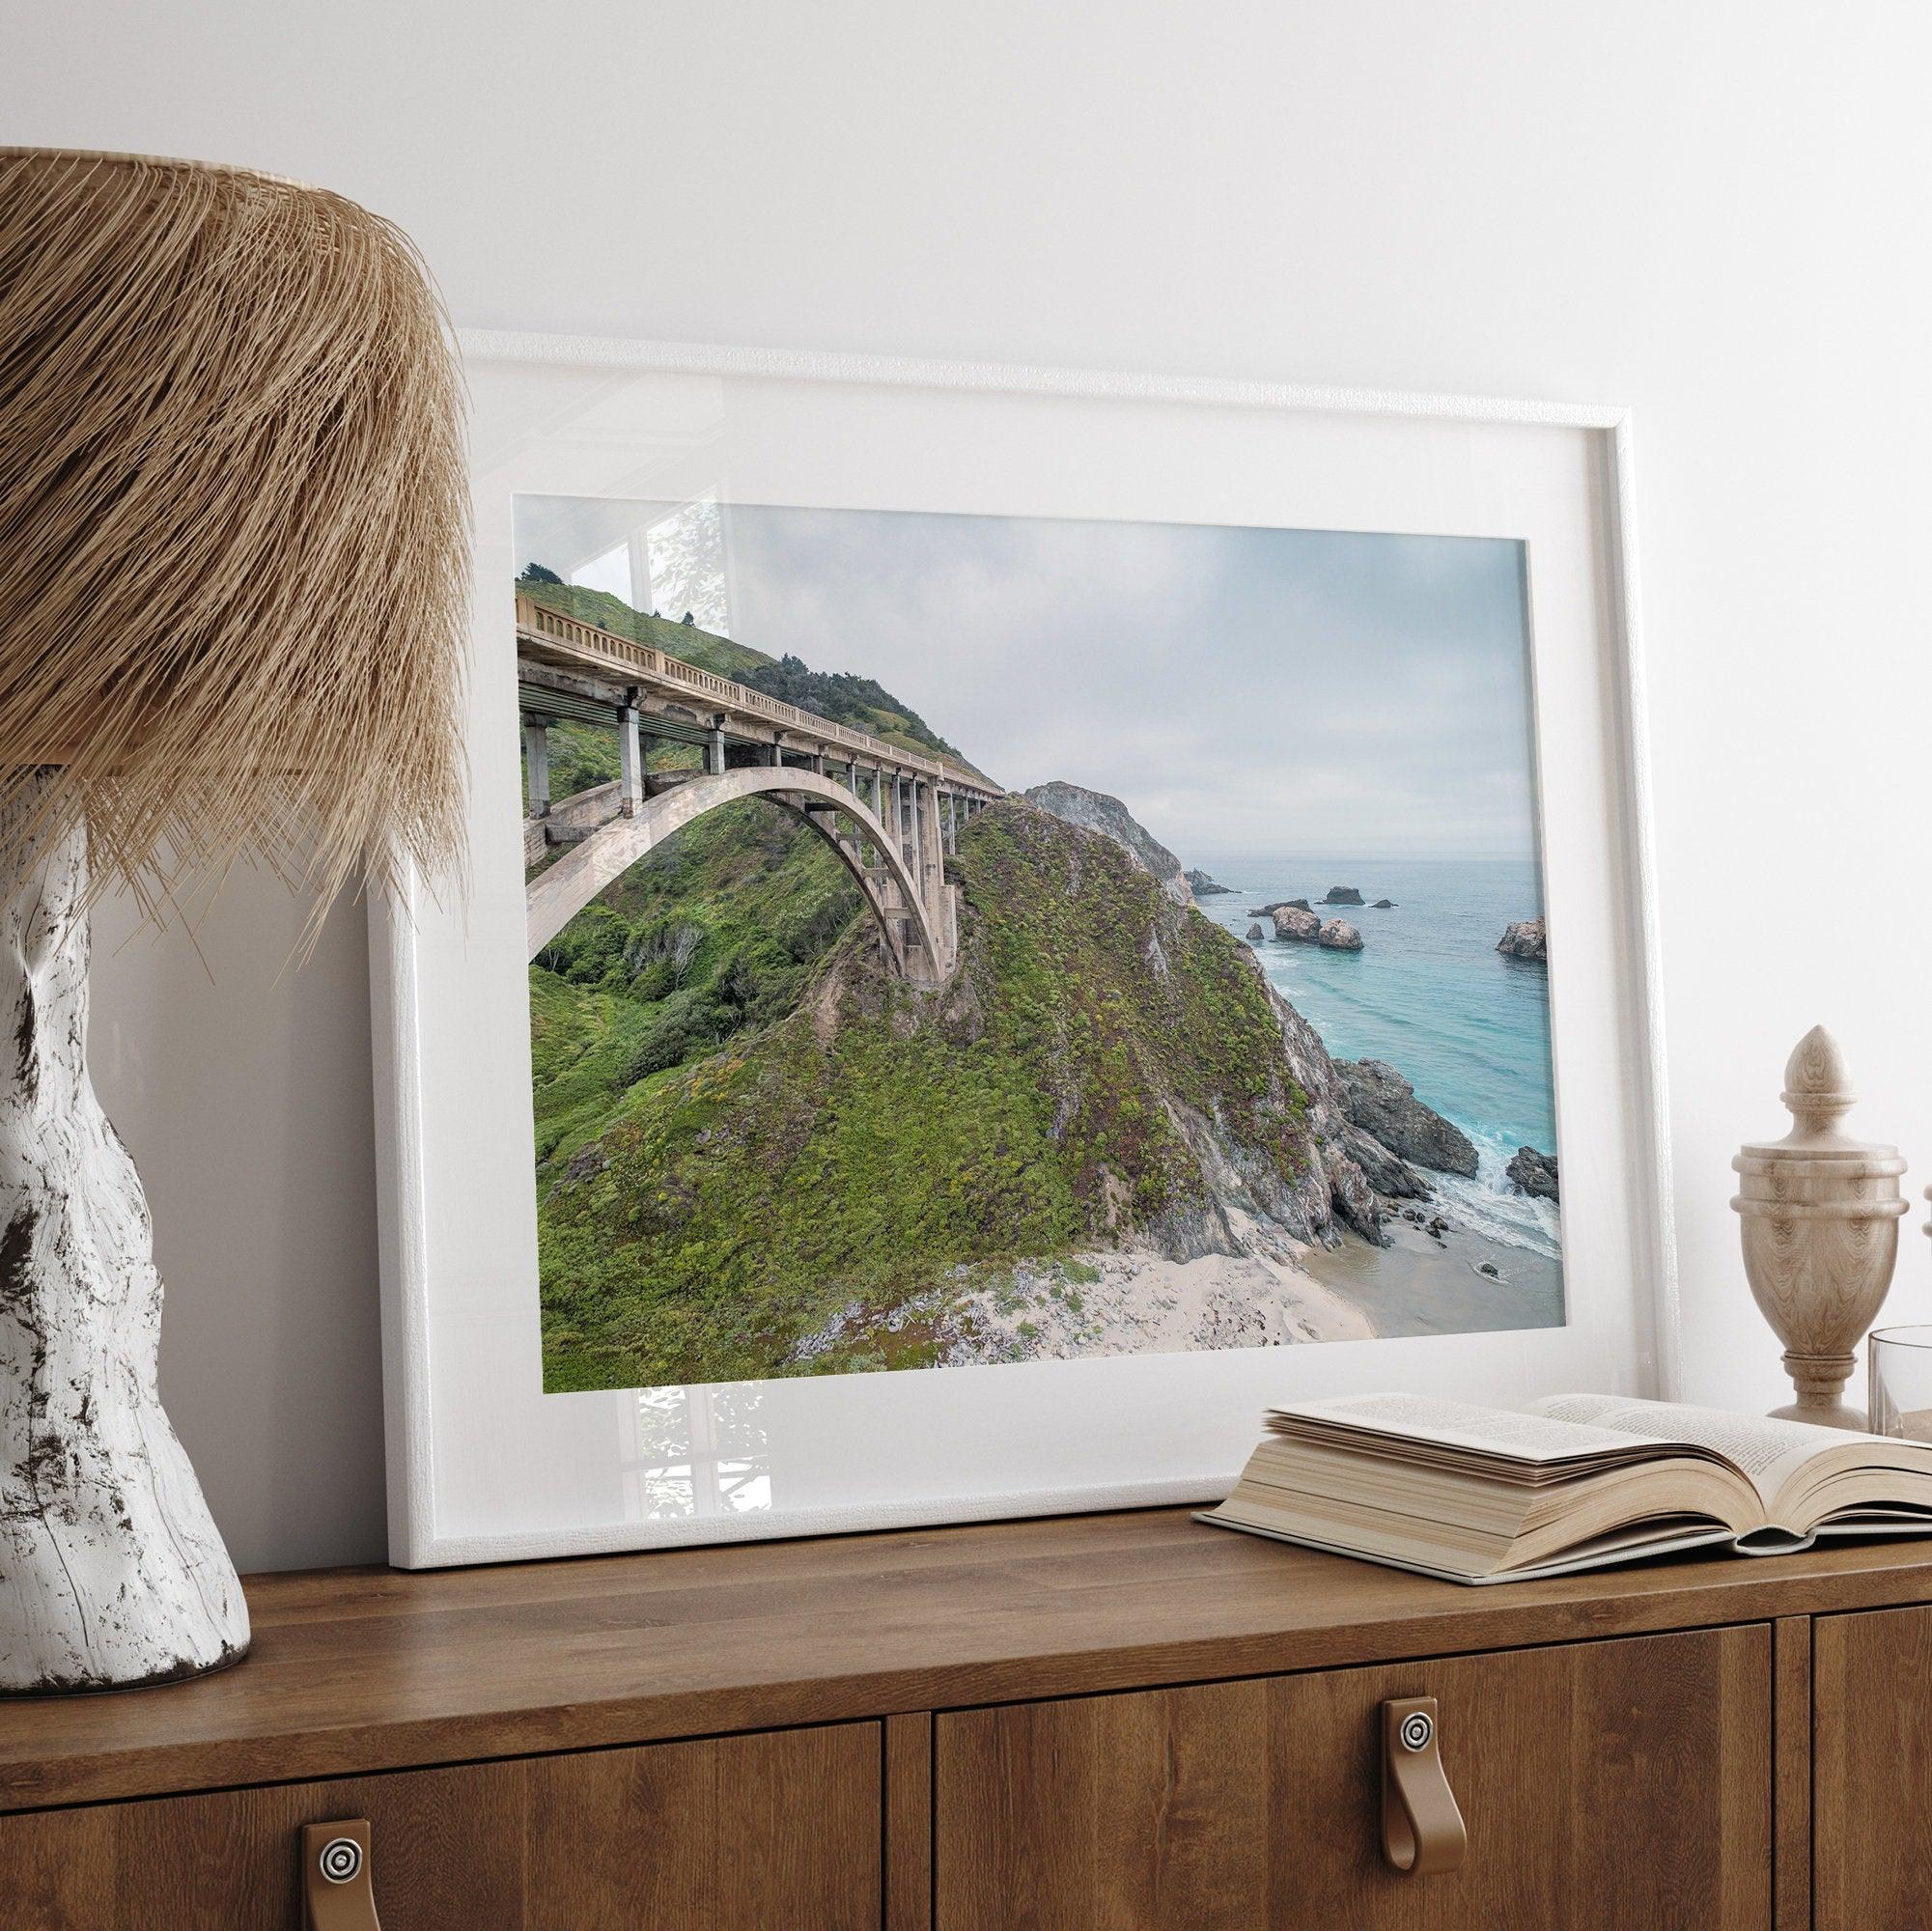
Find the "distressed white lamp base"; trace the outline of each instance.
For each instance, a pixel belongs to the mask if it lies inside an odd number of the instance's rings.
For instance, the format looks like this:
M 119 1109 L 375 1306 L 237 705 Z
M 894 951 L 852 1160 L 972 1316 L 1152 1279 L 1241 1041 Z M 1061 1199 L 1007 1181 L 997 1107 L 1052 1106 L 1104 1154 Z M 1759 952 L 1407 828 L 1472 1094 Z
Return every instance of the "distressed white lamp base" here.
M 80 830 L 42 854 L 22 890 L 0 885 L 0 1694 L 123 1688 L 196 1675 L 238 1660 L 250 1640 L 246 1604 L 192 1468 L 162 1408 L 155 1385 L 162 1285 L 153 1262 L 151 1220 L 136 1168 L 96 1098 L 85 1065 L 89 938 L 86 836 Z

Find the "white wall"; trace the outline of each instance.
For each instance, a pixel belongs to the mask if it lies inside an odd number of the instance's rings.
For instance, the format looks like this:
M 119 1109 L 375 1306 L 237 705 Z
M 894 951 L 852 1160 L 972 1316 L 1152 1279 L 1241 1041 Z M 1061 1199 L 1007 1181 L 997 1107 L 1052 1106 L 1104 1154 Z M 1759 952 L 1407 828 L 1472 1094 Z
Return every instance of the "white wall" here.
M 1915 1190 L 1932 1174 L 1932 920 L 1922 883 L 1932 686 L 1932 382 L 1925 347 L 1932 15 L 1921 5 L 1802 0 L 1522 0 L 1137 5 L 1000 0 L 829 0 L 823 6 L 395 0 L 74 0 L 14 12 L 0 57 L 5 139 L 173 153 L 256 164 L 332 185 L 401 220 L 425 247 L 460 322 L 475 324 L 1634 403 L 1691 1392 L 1753 1405 L 1777 1398 L 1776 1352 L 1743 1287 L 1726 1161 L 1740 1139 L 1777 1130 L 1785 1050 L 1817 1019 L 1837 1028 L 1867 1099 L 1856 1123 L 1906 1149 Z M 203 937 L 216 982 L 178 937 L 108 948 L 98 977 L 98 1073 L 150 1182 L 171 1290 L 163 1389 L 244 1567 L 379 1558 L 383 1546 L 363 938 L 350 910 L 301 975 L 275 981 L 297 920 L 269 883 L 245 880 Z M 1921 1212 L 1910 1223 L 1891 1319 L 1932 1314 Z

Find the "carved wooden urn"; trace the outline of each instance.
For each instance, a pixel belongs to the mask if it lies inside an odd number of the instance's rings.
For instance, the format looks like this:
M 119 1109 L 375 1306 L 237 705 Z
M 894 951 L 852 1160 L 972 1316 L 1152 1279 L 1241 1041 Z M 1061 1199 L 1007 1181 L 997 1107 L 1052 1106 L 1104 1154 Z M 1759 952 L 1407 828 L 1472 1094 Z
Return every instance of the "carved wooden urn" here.
M 1797 1388 L 1797 1403 L 1772 1411 L 1781 1417 L 1857 1430 L 1867 1427 L 1865 1414 L 1841 1403 L 1841 1391 L 1855 1365 L 1855 1350 L 1883 1304 L 1895 1265 L 1899 1217 L 1909 1210 L 1897 1181 L 1906 1164 L 1893 1146 L 1861 1142 L 1838 1132 L 1838 1124 L 1855 1102 L 1836 1043 L 1821 1025 L 1801 1039 L 1786 1065 L 1782 1100 L 1794 1117 L 1792 1131 L 1777 1142 L 1745 1145 L 1732 1162 L 1742 1186 L 1731 1204 L 1741 1217 L 1747 1275 L 1757 1304 L 1784 1346 L 1783 1364 Z

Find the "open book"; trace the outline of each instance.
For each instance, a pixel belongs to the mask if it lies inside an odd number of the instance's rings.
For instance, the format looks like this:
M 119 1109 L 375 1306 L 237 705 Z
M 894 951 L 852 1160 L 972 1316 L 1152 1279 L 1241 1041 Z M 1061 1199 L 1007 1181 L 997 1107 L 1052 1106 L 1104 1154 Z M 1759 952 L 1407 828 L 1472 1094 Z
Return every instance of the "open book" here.
M 1710 1544 L 1756 1555 L 1804 1549 L 1821 1535 L 1932 1534 L 1932 1444 L 1650 1400 L 1583 1394 L 1554 1396 L 1518 1413 L 1417 1395 L 1346 1397 L 1268 1412 L 1268 1433 L 1226 1500 L 1199 1520 L 1474 1584 L 1554 1575 Z

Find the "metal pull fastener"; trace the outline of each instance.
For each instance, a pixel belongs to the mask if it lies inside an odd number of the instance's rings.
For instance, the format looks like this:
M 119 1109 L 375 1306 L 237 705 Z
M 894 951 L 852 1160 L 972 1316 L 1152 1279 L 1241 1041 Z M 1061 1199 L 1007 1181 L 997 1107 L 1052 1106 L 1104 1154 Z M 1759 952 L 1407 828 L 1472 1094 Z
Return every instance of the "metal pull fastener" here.
M 302 1833 L 302 1860 L 305 1906 L 305 1931 L 380 1931 L 370 1873 L 371 1826 L 366 1819 L 305 1826 Z
M 1422 1697 L 1386 1701 L 1382 1706 L 1382 1838 L 1385 1859 L 1396 1871 L 1420 1876 L 1456 1869 L 1462 1864 L 1467 1845 L 1467 1828 L 1440 1759 L 1437 1735 L 1438 1712 L 1436 1698 Z

